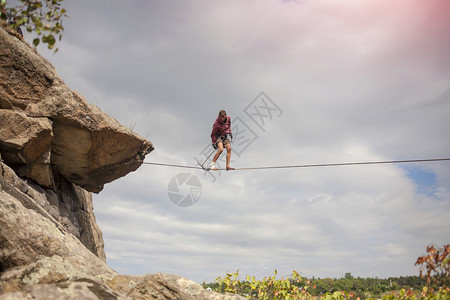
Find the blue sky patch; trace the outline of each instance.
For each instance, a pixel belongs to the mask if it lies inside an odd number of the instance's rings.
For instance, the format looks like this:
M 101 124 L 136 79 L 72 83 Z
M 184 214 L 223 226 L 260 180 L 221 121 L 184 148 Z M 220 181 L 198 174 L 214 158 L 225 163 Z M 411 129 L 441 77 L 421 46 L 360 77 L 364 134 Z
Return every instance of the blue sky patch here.
M 432 172 L 425 170 L 420 167 L 414 167 L 409 166 L 403 167 L 407 172 L 407 176 L 413 180 L 416 185 L 416 189 L 418 193 L 423 194 L 428 196 L 432 196 L 436 189 L 436 183 L 437 175 Z

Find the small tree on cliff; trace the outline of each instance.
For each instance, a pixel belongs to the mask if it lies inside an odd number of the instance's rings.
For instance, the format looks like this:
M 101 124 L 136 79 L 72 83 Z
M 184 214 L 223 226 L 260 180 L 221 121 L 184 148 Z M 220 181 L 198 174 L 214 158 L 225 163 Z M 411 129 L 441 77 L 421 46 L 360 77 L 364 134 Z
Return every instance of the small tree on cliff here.
M 3 23 L 7 24 L 12 30 L 20 30 L 20 27 L 25 28 L 27 32 L 34 33 L 38 36 L 32 40 L 35 47 L 41 42 L 47 44 L 48 49 L 53 49 L 56 53 L 58 49 L 55 46 L 57 39 L 61 41 L 63 28 L 62 23 L 63 17 L 67 17 L 65 9 L 61 7 L 63 0 L 16 0 L 10 1 L 4 0 L 0 0 L 0 17 Z

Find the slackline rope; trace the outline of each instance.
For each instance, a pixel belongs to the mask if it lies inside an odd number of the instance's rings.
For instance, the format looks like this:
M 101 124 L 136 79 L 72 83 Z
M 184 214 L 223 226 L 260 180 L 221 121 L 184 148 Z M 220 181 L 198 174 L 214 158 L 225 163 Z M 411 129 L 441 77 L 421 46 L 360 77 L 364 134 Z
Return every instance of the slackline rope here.
M 233 169 L 235 170 L 250 170 L 273 169 L 301 168 L 322 167 L 339 166 L 362 165 L 387 164 L 413 163 L 420 162 L 450 161 L 450 158 L 434 158 L 430 159 L 424 159 L 402 160 L 380 161 L 356 162 L 333 163 L 315 164 L 292 165 L 272 166 L 246 167 L 238 168 Z M 171 164 L 151 162 L 143 162 L 143 164 L 171 167 L 183 168 L 198 169 L 204 169 L 199 166 L 194 166 Z M 226 170 L 225 168 L 221 168 L 217 170 Z

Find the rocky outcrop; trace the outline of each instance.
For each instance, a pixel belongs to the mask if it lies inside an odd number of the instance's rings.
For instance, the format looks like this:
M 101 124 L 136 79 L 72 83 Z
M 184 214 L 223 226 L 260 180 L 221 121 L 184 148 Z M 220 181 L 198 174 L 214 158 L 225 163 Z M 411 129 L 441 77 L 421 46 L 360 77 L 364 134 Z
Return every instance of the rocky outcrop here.
M 91 104 L 87 103 L 77 92 L 70 90 L 57 75 L 53 67 L 15 34 L 0 27 L 0 300 L 9 299 L 244 299 L 239 296 L 214 293 L 205 290 L 198 284 L 179 276 L 159 273 L 142 276 L 120 275 L 107 266 L 102 234 L 95 221 L 91 192 L 100 192 L 105 184 L 136 170 L 142 163 L 145 155 L 154 149 L 152 144 L 129 130 Z
M 53 189 L 59 184 L 57 180 L 60 174 L 69 181 L 91 192 L 100 192 L 105 184 L 136 170 L 142 163 L 146 154 L 153 150 L 152 144 L 125 127 L 93 105 L 86 102 L 82 96 L 68 88 L 66 84 L 59 78 L 54 68 L 26 44 L 4 30 L 0 30 L 0 120 L 3 128 L 0 132 L 0 149 L 5 161 L 9 165 L 21 176 L 29 178 L 41 185 Z
M 64 181 L 64 189 L 58 190 L 58 194 L 51 190 L 45 190 L 32 182 L 28 182 L 18 177 L 11 168 L 0 162 L 0 246 L 0 271 L 26 263 L 34 262 L 42 257 L 48 257 L 56 254 L 75 255 L 84 251 L 90 251 L 89 257 L 96 256 L 104 262 L 106 259 L 101 231 L 96 224 L 90 194 L 70 183 Z
M 108 267 L 99 253 L 103 253 L 103 249 L 88 249 L 77 235 L 70 232 L 73 228 L 67 225 L 69 218 L 64 225 L 60 220 L 64 220 L 58 212 L 58 208 L 44 197 L 45 191 L 18 177 L 12 169 L 0 161 L 0 300 L 13 299 L 151 299 L 210 299 L 225 300 L 244 299 L 243 297 L 216 293 L 205 290 L 198 284 L 190 280 L 174 275 L 158 273 L 142 276 L 120 275 Z M 79 209 L 90 209 L 81 205 Z M 92 245 L 100 245 L 91 240 Z M 74 184 L 66 183 L 70 188 Z M 89 202 L 90 198 L 84 198 Z
M 120 275 L 116 276 L 112 279 L 107 281 L 107 285 L 114 290 L 119 292 L 133 299 L 159 299 L 163 300 L 168 299 L 196 300 L 199 299 L 222 300 L 232 300 L 247 299 L 237 295 L 216 293 L 203 289 L 202 286 L 188 279 L 179 276 L 168 274 L 158 273 L 144 276 L 130 276 Z
M 41 259 L 38 262 L 10 270 L 0 275 L 0 300 L 13 299 L 35 299 L 39 300 L 58 299 L 133 299 L 152 300 L 156 299 L 165 300 L 238 300 L 246 298 L 235 295 L 215 293 L 204 289 L 197 283 L 179 276 L 159 273 L 143 276 L 129 276 L 113 274 L 104 274 L 100 276 L 89 276 L 84 266 L 74 258 L 64 259 L 57 257 Z

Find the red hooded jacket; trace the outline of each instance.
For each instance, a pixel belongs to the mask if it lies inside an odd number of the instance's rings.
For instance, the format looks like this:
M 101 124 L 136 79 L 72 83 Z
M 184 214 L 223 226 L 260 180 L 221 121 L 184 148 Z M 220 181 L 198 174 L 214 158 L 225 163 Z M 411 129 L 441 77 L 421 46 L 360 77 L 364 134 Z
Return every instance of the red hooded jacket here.
M 228 115 L 224 123 L 221 121 L 219 115 L 214 123 L 211 135 L 212 143 L 215 144 L 217 140 L 220 136 L 226 136 L 226 135 L 231 133 L 231 119 Z

